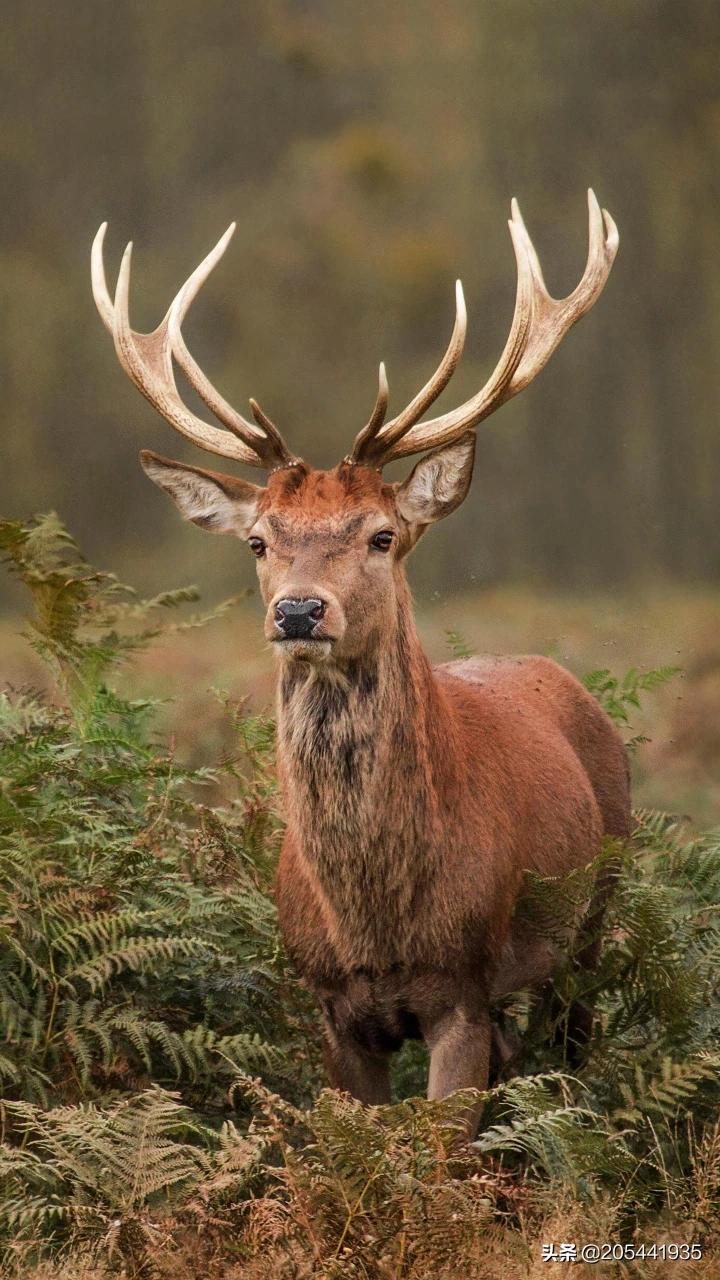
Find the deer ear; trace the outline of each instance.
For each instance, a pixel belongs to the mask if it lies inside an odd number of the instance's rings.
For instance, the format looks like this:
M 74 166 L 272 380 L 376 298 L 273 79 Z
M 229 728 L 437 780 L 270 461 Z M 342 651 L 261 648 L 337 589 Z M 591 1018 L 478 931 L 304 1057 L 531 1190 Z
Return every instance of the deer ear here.
M 184 518 L 215 533 L 230 533 L 241 538 L 245 538 L 257 518 L 259 502 L 265 490 L 240 478 L 218 473 L 168 459 L 144 449 L 140 454 L 141 465 L 151 480 L 170 495 Z
M 466 497 L 472 477 L 475 447 L 475 432 L 469 432 L 456 442 L 439 448 L 422 458 L 405 481 L 400 484 L 396 492 L 396 501 L 399 512 L 411 526 L 426 526 L 452 513 Z

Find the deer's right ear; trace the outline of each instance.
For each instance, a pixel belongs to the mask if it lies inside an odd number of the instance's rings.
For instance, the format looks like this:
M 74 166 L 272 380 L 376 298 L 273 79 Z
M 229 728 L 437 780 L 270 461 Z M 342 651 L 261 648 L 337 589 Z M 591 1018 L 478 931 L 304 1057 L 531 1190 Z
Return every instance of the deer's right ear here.
M 168 459 L 144 449 L 140 454 L 141 465 L 151 480 L 170 495 L 184 518 L 215 533 L 230 533 L 244 539 L 257 519 L 260 499 L 265 490 L 240 478 L 200 468 Z
M 407 479 L 397 487 L 396 498 L 398 509 L 409 525 L 417 530 L 416 537 L 430 524 L 452 513 L 464 500 L 468 492 L 472 476 L 475 450 L 475 432 L 468 432 L 458 440 L 437 448 L 432 452 L 421 458 Z

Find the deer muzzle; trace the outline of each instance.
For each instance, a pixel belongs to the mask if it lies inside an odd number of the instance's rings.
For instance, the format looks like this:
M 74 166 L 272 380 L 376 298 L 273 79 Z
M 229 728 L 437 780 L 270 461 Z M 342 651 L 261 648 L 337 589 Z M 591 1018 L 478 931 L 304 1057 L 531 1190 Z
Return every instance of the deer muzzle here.
M 289 591 L 285 589 L 272 599 L 267 610 L 265 629 L 266 638 L 274 643 L 280 651 L 287 655 L 313 661 L 325 661 L 345 631 L 345 618 L 338 601 L 329 593 L 308 592 L 299 590 Z

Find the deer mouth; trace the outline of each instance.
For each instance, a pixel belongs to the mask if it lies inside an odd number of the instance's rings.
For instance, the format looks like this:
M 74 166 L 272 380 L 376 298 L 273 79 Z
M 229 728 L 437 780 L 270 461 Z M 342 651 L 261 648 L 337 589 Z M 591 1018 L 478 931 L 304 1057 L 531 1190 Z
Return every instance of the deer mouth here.
M 333 638 L 325 637 L 319 637 L 295 638 L 278 636 L 272 640 L 278 651 L 295 660 L 319 663 L 329 660 L 334 642 Z

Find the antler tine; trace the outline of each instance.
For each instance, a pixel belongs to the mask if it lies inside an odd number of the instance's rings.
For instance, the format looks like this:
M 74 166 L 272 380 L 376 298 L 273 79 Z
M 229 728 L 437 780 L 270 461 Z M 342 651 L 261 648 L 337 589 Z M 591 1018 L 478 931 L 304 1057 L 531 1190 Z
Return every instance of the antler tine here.
M 389 400 L 389 388 L 385 365 L 382 361 L 379 366 L 378 389 L 374 406 L 370 418 L 365 426 L 356 437 L 352 452 L 345 460 L 349 462 L 359 461 L 363 455 L 366 444 L 375 438 L 385 419 Z
M 120 364 L 144 396 L 174 428 L 204 450 L 254 466 L 271 468 L 276 465 L 286 465 L 290 460 L 289 452 L 276 431 L 272 437 L 260 431 L 234 411 L 205 378 L 180 337 L 178 360 L 186 370 L 189 380 L 207 404 L 229 430 L 223 430 L 197 417 L 182 402 L 176 386 L 173 365 L 173 331 L 179 334 L 179 325 L 202 284 L 223 253 L 232 233 L 232 226 L 178 293 L 162 322 L 153 332 L 145 334 L 132 330 L 129 321 L 129 290 L 132 243 L 124 251 L 113 303 L 107 288 L 103 259 L 103 245 L 107 223 L 103 223 L 94 240 L 91 258 L 93 294 L 102 320 L 112 335 Z
M 93 241 L 91 252 L 91 276 L 93 296 L 102 321 L 109 332 L 113 334 L 114 305 L 107 288 L 104 266 L 103 247 L 108 224 L 106 220 L 100 226 Z
M 589 222 L 589 246 L 587 263 L 582 278 L 574 291 L 564 299 L 556 300 L 547 291 L 538 257 L 523 220 L 516 199 L 512 201 L 509 225 L 517 264 L 518 280 L 515 310 L 509 338 L 496 369 L 480 392 L 456 409 L 435 419 L 416 425 L 393 439 L 382 453 L 381 466 L 397 458 L 449 443 L 459 438 L 529 384 L 544 366 L 567 332 L 594 304 L 607 281 L 619 244 L 617 227 L 608 212 L 601 209 L 591 188 L 588 192 Z M 395 419 L 378 434 L 378 445 L 388 441 Z
M 356 438 L 351 456 L 354 462 L 379 460 L 383 458 L 390 445 L 404 436 L 438 397 L 451 378 L 462 356 L 467 328 L 467 314 L 461 280 L 456 280 L 456 305 L 455 322 L 448 347 L 437 369 L 422 389 L 398 416 L 382 427 L 387 407 L 387 401 L 381 418 L 376 422 L 375 411 L 369 422 Z M 384 374 L 384 365 L 380 366 Z
M 288 466 L 297 465 L 301 460 L 290 453 L 278 429 L 254 398 L 250 398 L 249 402 L 254 419 L 261 428 L 270 442 L 275 454 L 273 469 Z

